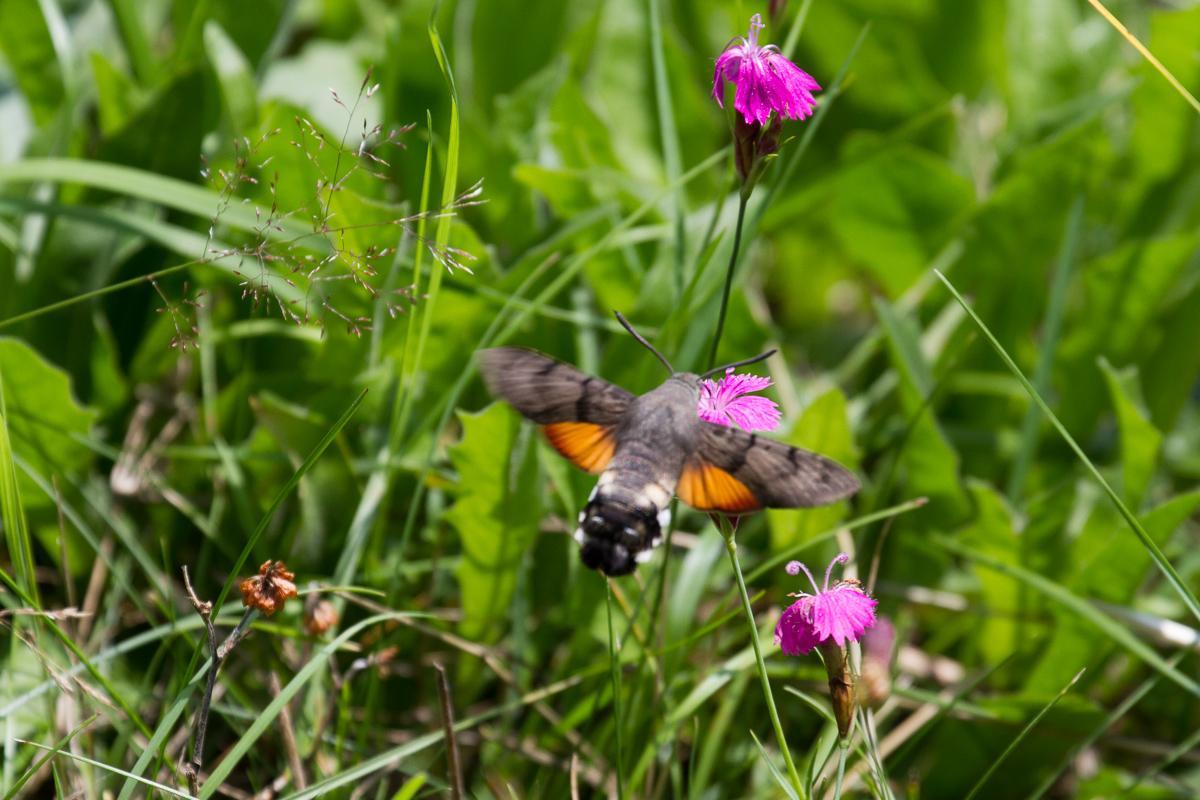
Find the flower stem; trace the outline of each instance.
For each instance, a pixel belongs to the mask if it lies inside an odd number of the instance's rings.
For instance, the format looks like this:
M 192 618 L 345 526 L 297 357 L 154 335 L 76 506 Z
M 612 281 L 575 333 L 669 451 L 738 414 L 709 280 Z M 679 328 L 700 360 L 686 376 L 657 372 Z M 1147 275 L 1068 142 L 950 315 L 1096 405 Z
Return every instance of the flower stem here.
M 833 800 L 840 800 L 842 793 L 842 789 L 846 762 L 849 749 L 849 737 L 842 737 L 838 742 L 839 750 L 838 762 Z
M 759 640 L 759 634 L 737 553 L 737 547 L 733 532 L 730 528 L 727 520 L 722 516 L 721 526 L 730 560 L 735 574 L 743 607 L 745 611 L 751 636 L 751 641 L 764 696 L 779 748 L 782 752 L 790 781 L 798 798 L 805 798 L 805 792 L 799 775 L 790 753 L 775 704 Z
M 718 348 L 723 332 L 733 280 L 739 254 L 745 213 L 750 193 L 742 192 L 739 197 L 739 203 L 733 244 L 728 265 L 717 324 L 713 338 L 706 369 L 712 369 L 716 362 Z
M 615 765 L 617 777 L 617 796 L 623 800 L 625 792 L 622 762 L 623 751 L 622 742 L 622 716 L 620 702 L 620 673 L 616 639 L 614 630 L 612 592 L 611 581 L 606 579 L 606 589 L 610 658 L 610 666 L 613 696 L 614 724 L 616 747 Z

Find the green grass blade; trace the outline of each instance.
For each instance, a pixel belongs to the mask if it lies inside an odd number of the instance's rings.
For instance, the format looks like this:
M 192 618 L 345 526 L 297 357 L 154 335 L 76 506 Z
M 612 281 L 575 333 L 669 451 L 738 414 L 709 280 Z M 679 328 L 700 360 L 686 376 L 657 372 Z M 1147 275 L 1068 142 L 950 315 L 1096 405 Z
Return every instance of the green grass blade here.
M 749 731 L 759 752 L 759 753 L 770 772 L 777 785 L 784 791 L 791 800 L 800 800 L 793 788 L 788 784 L 787 780 L 774 763 L 756 735 L 753 731 Z
M 429 18 L 428 34 L 440 69 L 449 89 L 450 117 L 440 208 L 444 209 L 452 205 L 456 194 L 460 141 L 459 104 L 454 79 L 444 47 L 436 26 L 436 18 L 440 2 L 434 4 Z M 419 373 L 437 305 L 438 297 L 445 269 L 434 266 L 431 273 L 425 300 L 421 305 L 421 325 L 411 370 L 413 374 Z M 444 213 L 438 217 L 434 238 L 434 248 L 443 248 L 448 244 L 452 215 Z M 412 392 L 410 386 L 405 398 Z M 430 147 L 432 153 L 432 132 Z
M 37 748 L 50 752 L 54 755 L 64 756 L 85 764 L 119 775 L 134 779 L 144 786 L 167 794 L 174 797 L 183 798 L 187 800 L 194 800 L 193 796 L 188 793 L 143 777 L 138 777 L 127 771 L 103 762 L 56 748 L 22 740 L 18 740 Z
M 1098 0 L 1088 0 L 1093 7 L 1122 37 L 1126 39 L 1152 67 L 1161 74 L 1178 94 L 1195 110 L 1200 114 L 1200 102 L 1153 54 L 1143 43 L 1139 40 Z
M 936 272 L 939 278 L 972 319 L 1004 363 L 1019 381 L 1034 401 L 1105 492 L 1156 564 L 1196 619 L 1200 621 L 1200 603 L 1154 541 L 1061 422 L 1035 388 L 973 309 L 943 274 Z
M 344 771 L 324 779 L 303 790 L 287 796 L 281 800 L 308 800 L 325 796 L 336 789 L 360 781 L 377 772 L 394 767 L 402 760 L 445 741 L 445 731 L 439 730 L 419 736 L 410 741 L 384 752 L 361 761 Z M 483 723 L 554 696 L 578 685 L 579 680 L 567 679 L 530 692 L 517 699 L 456 722 L 453 727 L 454 732 L 461 732 L 475 727 Z M 603 674 L 609 668 L 602 664 L 596 674 Z
M 616 748 L 614 760 L 616 775 L 618 798 L 625 798 L 625 784 L 623 766 L 622 730 L 624 722 L 621 711 L 621 674 L 619 662 L 618 647 L 613 620 L 613 604 L 611 579 L 606 579 L 606 602 L 609 643 L 610 678 L 612 683 L 613 714 Z
M 787 57 L 792 58 L 812 4 L 814 0 L 804 0 L 789 31 L 781 50 Z
M 97 683 L 102 687 L 104 691 L 125 714 L 129 721 L 133 723 L 143 735 L 150 738 L 151 732 L 134 708 L 87 656 L 68 634 L 52 618 L 44 617 L 40 620 L 79 661 Z M 0 580 L 4 583 L 29 607 L 38 608 L 34 599 L 5 571 L 0 568 Z
M 933 537 L 933 543 L 951 552 L 1014 578 L 1069 609 L 1099 629 L 1120 646 L 1189 692 L 1200 697 L 1200 684 L 1178 671 L 1162 658 L 1149 646 L 1121 625 L 1095 607 L 1091 603 L 1044 576 L 1015 565 L 998 560 L 963 545 L 945 536 Z
M 1108 714 L 1105 718 L 1085 739 L 1073 746 L 1059 764 L 1029 797 L 1032 800 L 1038 800 L 1053 787 L 1059 776 L 1069 768 L 1081 751 L 1091 747 L 1109 728 L 1122 718 L 1159 682 L 1161 675 L 1156 674 L 1150 676 L 1143 682 Z M 1174 667 L 1180 662 L 1187 651 L 1181 651 L 1167 662 Z
M 34 567 L 32 539 L 26 521 L 17 479 L 17 467 L 8 428 L 8 416 L 4 399 L 4 377 L 0 372 L 0 519 L 3 523 L 8 557 L 14 568 L 15 579 L 29 599 L 29 606 L 41 609 Z
M 199 630 L 204 627 L 202 620 L 197 616 L 191 616 L 174 622 L 157 626 L 97 652 L 89 662 L 94 666 L 103 665 L 122 655 L 132 652 L 148 644 L 160 641 L 174 635 Z M 0 707 L 0 720 L 4 720 L 22 709 L 28 703 L 58 687 L 58 683 L 53 679 L 48 679 L 32 687 Z M 88 667 L 83 663 L 76 663 L 60 672 L 60 677 L 74 677 L 84 672 Z M 215 625 L 228 627 L 234 625 L 241 615 L 227 615 L 213 621 Z
M 4 796 L 2 800 L 10 800 L 18 795 L 21 789 L 44 765 L 54 757 L 55 752 L 50 752 L 31 765 L 13 784 L 9 790 Z M 68 744 L 81 732 L 96 720 L 98 716 L 94 715 L 82 722 L 60 739 L 53 747 L 53 751 L 60 751 Z
M 0 167 L 0 184 L 44 182 L 81 185 L 148 201 L 209 220 L 221 204 L 221 197 L 218 193 L 195 184 L 123 165 L 82 159 L 61 158 L 25 159 Z M 255 230 L 261 223 L 253 204 L 232 203 L 222 216 L 222 222 L 246 230 Z M 286 231 L 275 234 L 292 236 L 312 234 L 312 230 L 296 217 L 279 221 Z
M 1194 751 L 1200 744 L 1200 728 L 1173 748 L 1158 762 L 1151 767 L 1140 773 L 1134 781 L 1122 795 L 1122 797 L 1131 796 L 1136 788 L 1146 781 L 1151 780 L 1186 754 Z
M 144 86 L 153 85 L 155 78 L 154 58 L 151 45 L 139 17 L 139 3 L 134 0 L 108 0 L 109 6 L 134 73 L 140 83 Z
M 668 78 L 664 50 L 664 35 L 660 0 L 647 0 L 648 31 L 658 121 L 665 172 L 668 183 L 676 183 L 682 171 L 682 159 L 670 85 Z M 679 188 L 674 194 L 671 201 L 674 232 L 673 259 L 676 298 L 681 297 L 685 283 L 684 266 L 686 251 L 685 229 L 686 207 L 684 193 Z
M 227 580 L 213 607 L 214 614 L 219 612 L 234 583 L 238 581 L 240 572 L 257 543 L 264 533 L 279 508 L 303 478 L 312 468 L 329 446 L 353 417 L 365 397 L 367 390 L 363 389 L 342 415 L 325 434 L 312 450 L 300 466 L 277 493 L 231 569 Z
M 177 729 L 178 722 L 182 718 L 200 680 L 206 674 L 211 662 L 205 662 L 201 669 L 188 684 L 161 718 L 152 737 L 129 773 L 117 800 L 130 800 L 134 795 L 143 774 L 153 761 L 162 751 L 168 739 Z
M 201 787 L 199 795 L 200 800 L 211 797 L 262 735 L 275 721 L 286 704 L 312 679 L 328 666 L 328 658 L 347 642 L 367 627 L 383 622 L 407 617 L 412 615 L 399 612 L 388 612 L 374 615 L 358 622 L 344 630 L 341 634 L 321 647 L 258 716 L 212 771 Z
M 1011 753 L 1024 739 L 1050 710 L 1061 700 L 1083 675 L 1085 670 L 1081 669 L 1059 692 L 1054 698 L 1039 711 L 1010 743 L 996 760 L 980 778 L 964 800 L 972 800 Z

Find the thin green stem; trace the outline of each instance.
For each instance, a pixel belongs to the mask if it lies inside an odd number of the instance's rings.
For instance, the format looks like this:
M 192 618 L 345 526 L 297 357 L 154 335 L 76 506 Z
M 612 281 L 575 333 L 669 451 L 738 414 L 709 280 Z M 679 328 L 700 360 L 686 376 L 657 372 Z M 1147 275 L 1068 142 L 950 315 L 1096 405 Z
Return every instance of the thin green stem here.
M 619 798 L 625 798 L 625 792 L 623 771 L 622 716 L 620 702 L 620 674 L 619 659 L 613 621 L 613 609 L 611 580 L 606 579 L 606 592 L 610 658 L 610 667 L 613 697 L 614 725 L 616 746 L 615 763 L 617 778 L 617 793 Z
M 143 283 L 149 282 L 203 263 L 202 261 L 189 261 L 102 287 L 16 315 L 0 321 L 0 329 L 92 299 Z
M 798 797 L 802 798 L 806 796 L 803 785 L 787 744 L 774 699 L 759 639 L 759 633 L 738 557 L 734 534 L 727 520 L 722 516 L 720 526 L 735 575 L 742 603 L 748 623 L 755 660 L 764 696 L 779 748 L 782 752 L 790 781 Z
M 848 737 L 839 741 L 838 745 L 839 751 L 834 793 L 834 800 L 840 800 L 842 793 L 845 767 L 849 748 L 849 742 Z
M 726 275 L 718 319 L 711 346 L 706 369 L 712 369 L 716 362 L 719 345 L 723 332 L 733 280 L 739 254 L 746 208 L 749 198 L 748 194 L 742 193 L 739 197 L 739 203 L 734 238 Z
M 1018 380 L 1029 395 L 1109 498 L 1193 616 L 1200 621 L 1200 602 L 1135 515 L 1126 505 L 1046 402 L 991 331 L 948 279 L 941 273 L 935 270 L 935 274 L 980 330 L 999 357 Z

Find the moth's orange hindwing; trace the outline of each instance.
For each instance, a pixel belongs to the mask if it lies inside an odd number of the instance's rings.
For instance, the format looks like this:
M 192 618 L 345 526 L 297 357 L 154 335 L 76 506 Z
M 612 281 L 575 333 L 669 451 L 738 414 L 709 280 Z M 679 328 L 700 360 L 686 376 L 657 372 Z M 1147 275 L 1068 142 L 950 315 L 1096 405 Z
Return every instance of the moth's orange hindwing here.
M 722 511 L 728 513 L 744 513 L 760 509 L 763 505 L 750 489 L 730 473 L 703 460 L 693 459 L 684 466 L 676 491 L 682 501 L 700 511 Z
M 594 474 L 602 472 L 611 460 L 615 451 L 615 439 L 612 427 L 586 422 L 559 422 L 545 425 L 542 429 L 551 445 L 564 457 L 581 469 Z

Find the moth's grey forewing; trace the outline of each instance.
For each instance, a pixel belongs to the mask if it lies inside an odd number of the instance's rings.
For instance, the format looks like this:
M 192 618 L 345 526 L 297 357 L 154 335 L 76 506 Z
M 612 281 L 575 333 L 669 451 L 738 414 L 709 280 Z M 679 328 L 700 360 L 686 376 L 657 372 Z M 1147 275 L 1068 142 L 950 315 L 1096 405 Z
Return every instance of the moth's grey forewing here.
M 776 508 L 812 507 L 832 503 L 854 494 L 861 487 L 857 477 L 844 467 L 829 458 L 731 427 L 721 426 L 705 422 L 696 454 L 704 460 L 730 473 L 749 488 L 765 507 Z
M 631 573 L 661 541 L 663 528 L 669 519 L 669 507 L 684 464 L 692 454 L 698 439 L 700 421 L 697 413 L 698 385 L 694 376 L 676 374 L 655 389 L 636 398 L 617 431 L 617 446 L 612 459 L 580 516 L 578 538 L 584 563 L 613 577 Z
M 661 539 L 662 518 L 685 464 L 703 461 L 731 474 L 753 494 L 758 507 L 810 507 L 835 502 L 857 491 L 860 483 L 852 473 L 828 458 L 733 428 L 699 421 L 696 408 L 698 387 L 695 375 L 677 374 L 660 387 L 638 398 L 621 388 L 544 355 L 528 350 L 507 347 L 480 351 L 482 373 L 491 391 L 550 433 L 562 423 L 590 423 L 606 428 L 612 456 L 581 515 L 576 533 L 584 563 L 609 575 L 629 574 Z M 551 437 L 552 443 L 566 456 L 567 452 Z
M 617 425 L 635 397 L 625 390 L 603 380 L 586 374 L 571 366 L 534 351 L 510 347 L 503 347 L 480 351 L 479 358 L 484 379 L 492 393 L 506 400 L 522 414 L 538 424 L 579 421 L 607 425 Z

